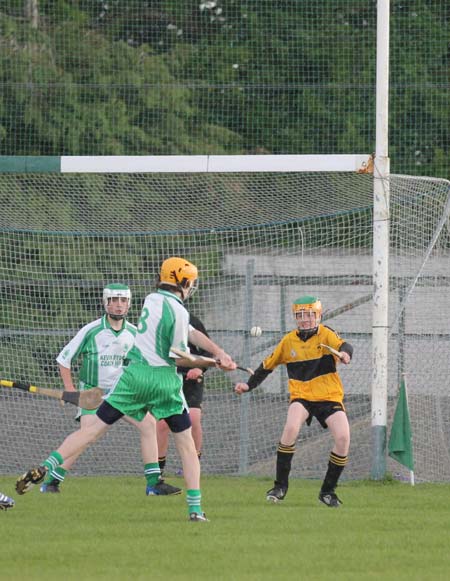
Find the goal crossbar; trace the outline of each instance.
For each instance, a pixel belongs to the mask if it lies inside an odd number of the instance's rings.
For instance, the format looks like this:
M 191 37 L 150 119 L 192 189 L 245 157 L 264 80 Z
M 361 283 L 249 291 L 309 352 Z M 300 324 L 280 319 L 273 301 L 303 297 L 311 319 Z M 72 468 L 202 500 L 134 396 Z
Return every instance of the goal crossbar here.
M 161 156 L 21 156 L 0 156 L 0 173 L 162 173 L 188 173 L 297 172 L 370 172 L 372 157 L 368 154 L 344 154 L 340 155 L 205 155 L 181 156 L 177 155 Z

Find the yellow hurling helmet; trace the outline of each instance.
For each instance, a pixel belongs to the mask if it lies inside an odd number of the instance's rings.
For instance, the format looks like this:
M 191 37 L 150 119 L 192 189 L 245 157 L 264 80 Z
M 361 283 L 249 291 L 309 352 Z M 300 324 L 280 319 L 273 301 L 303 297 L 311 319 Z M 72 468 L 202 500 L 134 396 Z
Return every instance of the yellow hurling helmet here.
M 306 295 L 294 301 L 292 307 L 293 313 L 299 327 L 301 336 L 304 340 L 317 331 L 322 315 L 322 305 L 320 300 L 314 296 Z M 305 320 L 302 315 L 307 313 L 310 315 L 314 312 L 314 322 L 309 319 L 310 323 L 310 329 L 304 327 L 305 322 L 307 324 L 308 319 Z
M 162 263 L 160 273 L 160 284 L 167 284 L 175 287 L 183 293 L 183 298 L 186 299 L 193 294 L 196 287 L 196 283 L 198 276 L 198 272 L 197 267 L 185 259 L 180 257 L 172 257 L 167 259 Z
M 316 316 L 316 320 L 320 321 L 322 314 L 322 305 L 321 301 L 317 298 L 313 296 L 303 296 L 293 302 L 292 309 L 295 317 L 298 312 L 305 311 L 315 312 Z

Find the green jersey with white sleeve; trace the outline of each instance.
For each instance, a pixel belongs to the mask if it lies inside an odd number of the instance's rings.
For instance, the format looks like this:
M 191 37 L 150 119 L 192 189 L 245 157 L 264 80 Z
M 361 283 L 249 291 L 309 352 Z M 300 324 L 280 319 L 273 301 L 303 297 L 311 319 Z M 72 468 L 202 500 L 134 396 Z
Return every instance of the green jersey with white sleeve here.
M 178 356 L 170 352 L 172 346 L 188 352 L 189 315 L 182 302 L 175 294 L 160 289 L 146 297 L 137 329 L 135 345 L 129 355 L 130 365 L 124 368 L 118 382 L 106 397 L 109 404 L 124 414 L 140 422 L 148 411 L 158 420 L 182 413 L 187 407 L 182 391 L 182 377 L 177 371 L 175 360 Z
M 160 289 L 146 297 L 137 329 L 135 347 L 139 354 L 139 358 L 151 366 L 158 367 L 169 366 L 174 367 L 176 354 L 169 357 L 170 349 L 174 347 L 188 352 L 189 314 L 180 298 L 172 293 Z
M 106 391 L 110 390 L 115 384 L 121 373 L 124 360 L 135 343 L 136 327 L 124 319 L 121 331 L 115 331 L 111 326 L 105 314 L 104 316 L 82 327 L 69 343 L 63 348 L 56 360 L 62 366 L 70 369 L 74 361 L 81 360 L 78 386 L 80 390 L 89 389 L 93 387 L 99 387 Z

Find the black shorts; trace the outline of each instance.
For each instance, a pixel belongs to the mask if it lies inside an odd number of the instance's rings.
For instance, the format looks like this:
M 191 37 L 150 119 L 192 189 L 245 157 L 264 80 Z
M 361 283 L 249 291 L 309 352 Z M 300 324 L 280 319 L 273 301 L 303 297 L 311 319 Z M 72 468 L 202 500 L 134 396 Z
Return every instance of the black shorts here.
M 203 380 L 199 382 L 196 380 L 185 380 L 183 383 L 183 392 L 187 403 L 189 408 L 197 408 L 201 409 L 201 405 L 203 400 L 203 391 L 204 389 L 203 384 Z
M 180 433 L 191 427 L 191 420 L 188 412 L 185 408 L 182 413 L 173 415 L 165 418 L 165 420 L 171 431 L 175 433 Z M 107 401 L 103 401 L 95 414 L 105 423 L 109 425 L 113 424 L 124 416 L 124 414 L 112 406 Z
M 109 404 L 109 402 L 105 400 L 103 401 L 97 410 L 96 414 L 102 421 L 108 425 L 112 425 L 124 416 L 124 414 Z
M 327 429 L 326 419 L 330 416 L 339 411 L 343 411 L 345 414 L 345 408 L 343 404 L 339 402 L 327 401 L 311 401 L 298 398 L 291 401 L 290 403 L 298 402 L 302 404 L 309 414 L 309 415 L 306 421 L 308 427 L 311 423 L 314 416 L 317 419 L 323 428 Z
M 177 414 L 164 419 L 165 420 L 170 429 L 174 433 L 178 433 L 182 432 L 191 427 L 191 422 L 189 414 L 186 409 L 180 414 Z

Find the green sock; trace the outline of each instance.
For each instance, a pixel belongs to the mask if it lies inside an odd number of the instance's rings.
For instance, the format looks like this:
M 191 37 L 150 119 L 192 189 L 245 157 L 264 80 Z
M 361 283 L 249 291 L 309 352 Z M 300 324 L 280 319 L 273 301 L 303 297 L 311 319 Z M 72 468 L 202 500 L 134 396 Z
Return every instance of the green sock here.
M 49 456 L 49 457 L 41 464 L 47 468 L 49 473 L 53 470 L 55 469 L 62 464 L 63 464 L 64 460 L 62 456 L 57 451 L 53 451 Z
M 147 484 L 149 486 L 153 486 L 160 480 L 161 472 L 158 461 L 154 463 L 148 463 L 144 465 L 144 474 L 146 478 Z
M 60 466 L 57 466 L 56 468 L 49 470 L 46 477 L 44 481 L 47 484 L 52 481 L 55 480 L 59 481 L 60 484 L 62 484 L 65 478 L 65 476 L 67 472 L 68 471 Z
M 186 498 L 188 505 L 188 510 L 189 514 L 194 513 L 202 514 L 201 501 L 201 493 L 200 489 L 188 489 Z

